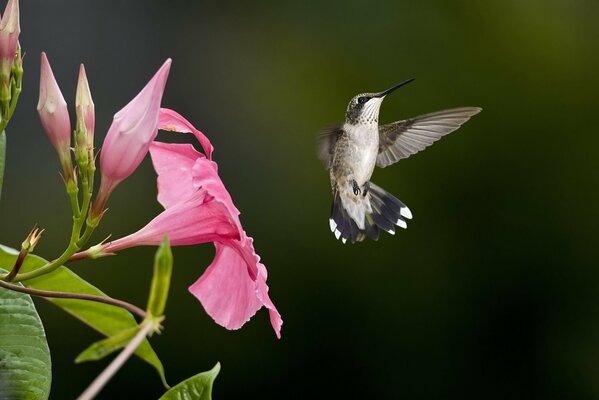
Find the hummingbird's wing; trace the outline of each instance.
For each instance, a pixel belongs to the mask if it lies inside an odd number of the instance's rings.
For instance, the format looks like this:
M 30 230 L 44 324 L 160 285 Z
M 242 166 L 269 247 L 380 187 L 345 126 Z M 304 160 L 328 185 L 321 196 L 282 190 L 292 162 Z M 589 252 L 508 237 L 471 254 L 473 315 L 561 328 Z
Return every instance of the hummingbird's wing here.
M 336 143 L 339 137 L 343 134 L 342 125 L 331 125 L 321 130 L 317 137 L 317 155 L 320 161 L 322 162 L 326 169 L 330 169 L 332 165 L 333 157 Z
M 376 163 L 377 166 L 383 168 L 420 151 L 431 145 L 444 136 L 456 130 L 474 115 L 478 113 L 483 109 L 476 107 L 463 107 L 440 111 L 385 125 L 379 126 L 379 150 Z

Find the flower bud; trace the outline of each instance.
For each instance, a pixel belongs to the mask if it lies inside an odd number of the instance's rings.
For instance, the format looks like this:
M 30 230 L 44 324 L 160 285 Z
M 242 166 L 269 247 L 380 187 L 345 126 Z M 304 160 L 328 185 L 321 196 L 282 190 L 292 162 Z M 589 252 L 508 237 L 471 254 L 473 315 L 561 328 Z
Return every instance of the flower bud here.
M 95 107 L 92 98 L 85 70 L 84 65 L 81 63 L 80 68 L 75 103 L 76 107 L 77 123 L 77 129 L 85 130 L 87 132 L 88 142 L 91 147 L 93 147 L 93 143 L 95 122 Z
M 6 6 L 4 14 L 0 21 L 0 100 L 3 110 L 3 115 L 6 116 L 6 112 L 11 96 L 11 70 L 15 57 L 18 41 L 18 37 L 20 32 L 19 15 L 19 4 L 18 0 L 9 0 Z
M 85 173 L 87 170 L 90 159 L 93 163 L 93 144 L 94 136 L 95 114 L 94 104 L 92 98 L 83 64 L 81 64 L 79 74 L 76 96 L 76 113 L 77 119 L 75 133 L 75 156 L 80 169 Z
M 42 234 L 44 231 L 44 229 L 39 230 L 38 228 L 34 228 L 28 235 L 25 240 L 21 245 L 22 251 L 29 252 L 30 252 L 34 251 L 35 247 L 41 238 Z
M 9 0 L 7 4 L 3 15 L 0 21 L 0 63 L 2 74 L 6 73 L 9 74 L 14 60 L 20 31 L 19 12 L 19 4 L 18 0 Z
M 89 216 L 93 224 L 97 223 L 100 219 L 107 201 L 113 189 L 136 169 L 147 153 L 151 144 L 158 132 L 158 125 L 160 105 L 171 64 L 171 59 L 168 59 L 138 95 L 116 114 L 105 138 L 100 155 L 101 184 Z
M 41 52 L 41 59 L 40 92 L 37 108 L 41 121 L 43 127 L 47 135 L 58 154 L 65 173 L 65 177 L 72 175 L 70 153 L 71 128 L 67 105 L 56 81 L 45 53 Z
M 147 153 L 150 145 L 157 134 L 158 119 L 161 100 L 172 61 L 168 59 L 139 94 L 121 110 L 115 114 L 112 124 L 109 129 L 104 142 L 101 153 L 100 165 L 102 174 L 102 184 L 107 187 L 113 188 L 132 173 L 141 162 Z
M 173 255 L 169 243 L 168 236 L 165 236 L 156 253 L 154 261 L 154 270 L 152 280 L 150 293 L 146 310 L 154 317 L 158 317 L 163 316 L 167 300 L 171 280 L 173 261 Z

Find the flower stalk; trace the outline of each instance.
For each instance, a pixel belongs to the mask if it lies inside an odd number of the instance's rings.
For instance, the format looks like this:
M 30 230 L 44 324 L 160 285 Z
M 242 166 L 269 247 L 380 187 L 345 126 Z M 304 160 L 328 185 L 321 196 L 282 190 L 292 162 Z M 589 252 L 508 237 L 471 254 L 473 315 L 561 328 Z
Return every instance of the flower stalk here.
M 90 400 L 94 398 L 123 365 L 146 337 L 154 328 L 154 323 L 150 317 L 142 322 L 140 331 L 135 336 L 127 345 L 123 350 L 111 363 L 92 383 L 78 398 L 78 400 Z

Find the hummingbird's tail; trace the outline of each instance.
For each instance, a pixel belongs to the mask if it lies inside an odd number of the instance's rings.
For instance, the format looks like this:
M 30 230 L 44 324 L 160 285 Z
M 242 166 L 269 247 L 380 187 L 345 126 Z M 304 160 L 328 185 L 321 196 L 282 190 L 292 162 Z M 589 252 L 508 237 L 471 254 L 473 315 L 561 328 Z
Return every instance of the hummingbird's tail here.
M 355 194 L 349 190 L 341 190 L 335 189 L 330 219 L 330 228 L 337 238 L 345 242 L 349 240 L 353 243 L 364 240 L 367 236 L 376 241 L 381 230 L 394 234 L 396 225 L 403 228 L 407 227 L 406 219 L 412 219 L 412 214 L 407 206 L 394 196 L 371 182 L 367 195 Z

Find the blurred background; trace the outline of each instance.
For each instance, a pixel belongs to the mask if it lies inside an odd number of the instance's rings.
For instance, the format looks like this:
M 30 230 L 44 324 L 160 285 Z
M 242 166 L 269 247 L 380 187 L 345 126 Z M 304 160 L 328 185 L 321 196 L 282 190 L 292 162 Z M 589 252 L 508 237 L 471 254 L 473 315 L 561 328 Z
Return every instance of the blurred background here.
M 96 107 L 96 144 L 98 148 L 114 114 L 138 92 L 168 56 L 174 60 L 162 105 L 180 111 L 212 140 L 221 175 L 242 214 L 241 219 L 269 271 L 270 295 L 284 318 L 282 339 L 277 341 L 263 309 L 239 331 L 228 331 L 215 324 L 187 289 L 211 261 L 214 251 L 210 244 L 175 249 L 175 269 L 163 335 L 151 339 L 172 384 L 222 362 L 214 391 L 215 399 L 397 398 L 599 398 L 599 269 L 596 246 L 599 218 L 599 174 L 597 116 L 599 52 L 599 3 L 593 0 L 309 2 L 96 1 L 87 2 L 22 0 L 21 43 L 25 53 L 24 93 L 8 131 L 7 173 L 0 210 L 0 242 L 17 248 L 35 222 L 47 230 L 36 252 L 51 259 L 65 246 L 70 229 L 70 209 L 58 172 L 60 166 L 36 116 L 40 51 L 46 51 L 73 115 L 78 63 L 85 63 Z M 412 76 L 417 80 L 389 97 L 382 106 L 380 121 L 387 122 L 455 106 L 481 106 L 483 112 L 435 146 L 387 169 L 376 171 L 372 180 L 408 204 L 415 215 L 407 230 L 355 245 L 342 245 L 329 231 L 330 190 L 328 174 L 315 157 L 315 133 L 323 126 L 343 120 L 347 103 L 356 93 L 383 90 Z M 76 398 L 109 361 L 74 366 L 75 355 L 101 336 L 43 300 L 36 300 L 48 337 L 53 363 L 53 399 Z M 72 264 L 72 269 L 113 296 L 144 306 L 150 281 L 153 248 L 137 248 L 100 261 Z M 110 233 L 119 238 L 140 228 L 158 212 L 155 176 L 148 159 L 111 197 L 110 210 L 92 241 L 96 243 Z M 134 358 L 118 374 L 98 398 L 157 398 L 164 391 L 153 368 Z

